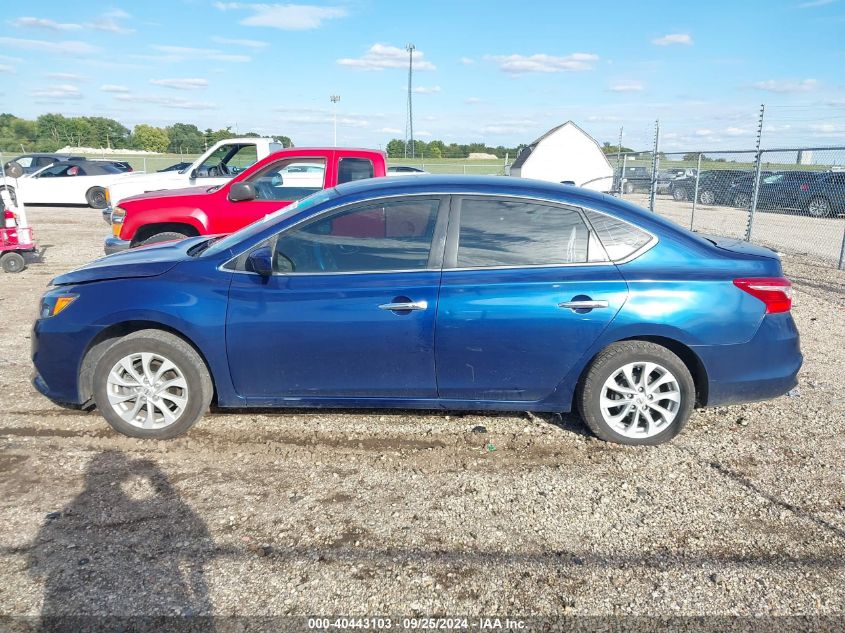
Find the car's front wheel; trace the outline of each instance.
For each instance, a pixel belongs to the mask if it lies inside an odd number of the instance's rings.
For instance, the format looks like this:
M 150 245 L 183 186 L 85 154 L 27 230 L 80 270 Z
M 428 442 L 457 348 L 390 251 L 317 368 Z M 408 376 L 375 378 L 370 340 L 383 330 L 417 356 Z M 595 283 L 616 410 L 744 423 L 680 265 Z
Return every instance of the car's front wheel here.
M 633 340 L 615 343 L 609 346 L 594 359 L 579 386 L 577 400 L 583 418 L 594 434 L 603 440 L 630 445 L 656 445 L 674 438 L 686 424 L 694 406 L 695 386 L 690 372 L 678 356 L 666 348 L 651 342 Z
M 825 197 L 818 196 L 811 199 L 805 208 L 806 213 L 813 217 L 820 218 L 826 217 L 830 215 L 831 209 L 830 203 Z
M 699 200 L 702 204 L 709 205 L 714 205 L 716 201 L 716 195 L 712 190 L 706 189 L 701 191 L 699 195 Z
M 115 430 L 128 436 L 149 439 L 169 439 L 185 433 L 208 409 L 213 393 L 212 381 L 203 360 L 192 346 L 177 336 L 160 330 L 142 330 L 126 336 L 110 347 L 97 362 L 94 372 L 94 401 L 103 416 Z
M 686 189 L 683 187 L 673 187 L 671 192 L 674 200 L 679 202 L 686 201 L 688 197 Z

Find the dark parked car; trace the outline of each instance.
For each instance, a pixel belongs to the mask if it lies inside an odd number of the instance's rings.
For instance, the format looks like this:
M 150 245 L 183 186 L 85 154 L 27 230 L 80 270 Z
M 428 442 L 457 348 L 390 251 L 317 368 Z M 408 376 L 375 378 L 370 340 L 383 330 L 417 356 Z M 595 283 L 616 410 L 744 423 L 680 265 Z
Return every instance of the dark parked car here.
M 819 172 L 805 171 L 785 171 L 781 172 L 761 172 L 760 185 L 757 203 L 757 209 L 802 209 L 801 194 L 808 191 L 811 185 L 819 175 Z M 732 204 L 737 207 L 746 209 L 750 208 L 753 195 L 754 174 L 736 179 L 731 185 Z
M 845 172 L 827 172 L 821 174 L 809 184 L 807 188 L 800 191 L 796 205 L 807 214 L 814 217 L 824 217 L 845 214 Z
M 17 157 L 11 160 L 17 162 L 23 169 L 25 174 L 30 174 L 54 163 L 69 160 L 84 160 L 83 157 L 72 156 L 67 154 L 47 153 L 29 153 Z
M 605 440 L 629 444 L 659 444 L 680 433 L 695 406 L 715 406 L 779 396 L 794 387 L 802 360 L 797 329 L 791 315 L 791 288 L 775 252 L 740 240 L 704 238 L 625 201 L 575 187 L 516 178 L 431 176 L 423 178 L 370 178 L 321 191 L 288 206 L 223 239 L 202 236 L 117 253 L 55 278 L 42 299 L 32 338 L 35 388 L 52 400 L 74 406 L 96 405 L 115 430 L 133 437 L 166 439 L 186 432 L 203 415 L 214 397 L 218 407 L 317 407 L 580 412 L 590 430 Z
M 193 164 L 190 162 L 180 162 L 169 166 L 162 169 L 156 170 L 159 172 L 180 171 L 180 172 L 186 169 Z
M 724 169 L 726 170 L 712 170 L 702 171 L 699 179 L 698 194 L 698 201 L 704 205 L 732 204 L 731 189 L 731 184 L 734 180 L 749 175 L 749 170 Z M 671 180 L 668 193 L 677 201 L 692 200 L 695 192 L 696 180 L 695 175 Z
M 651 172 L 650 168 L 643 166 L 626 166 L 622 178 L 622 182 L 621 191 L 626 194 L 638 191 L 649 191 L 651 184 Z

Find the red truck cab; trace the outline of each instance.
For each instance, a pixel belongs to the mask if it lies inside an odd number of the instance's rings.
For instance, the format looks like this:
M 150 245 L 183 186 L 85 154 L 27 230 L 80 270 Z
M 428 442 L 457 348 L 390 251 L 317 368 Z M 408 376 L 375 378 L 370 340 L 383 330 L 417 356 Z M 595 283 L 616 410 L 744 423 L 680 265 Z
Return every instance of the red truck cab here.
M 274 153 L 253 165 L 223 185 L 151 192 L 122 199 L 111 215 L 112 236 L 106 238 L 104 247 L 107 254 L 142 245 L 200 235 L 232 233 L 260 218 L 312 193 L 351 181 L 386 175 L 385 153 L 377 150 L 337 148 L 288 148 Z

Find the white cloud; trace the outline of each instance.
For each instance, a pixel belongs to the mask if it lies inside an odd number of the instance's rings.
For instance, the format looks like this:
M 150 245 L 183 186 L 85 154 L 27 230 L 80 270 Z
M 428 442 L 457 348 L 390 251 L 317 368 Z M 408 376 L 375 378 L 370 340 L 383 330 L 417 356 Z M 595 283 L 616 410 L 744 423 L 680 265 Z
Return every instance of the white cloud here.
M 496 124 L 483 126 L 481 130 L 482 134 L 496 135 L 519 134 L 523 134 L 528 132 L 538 125 L 534 120 L 522 119 L 524 120 L 503 120 Z
M 812 1 L 802 3 L 797 5 L 797 8 L 801 9 L 805 9 L 818 7 L 827 5 L 832 4 L 839 0 L 810 0 Z
M 390 134 L 394 134 L 398 135 L 403 133 L 403 130 L 396 128 L 384 127 L 376 131 L 380 133 Z
M 0 64 L 0 73 L 9 74 L 15 74 L 16 70 L 13 66 L 5 64 Z
M 677 44 L 684 45 L 693 45 L 693 38 L 688 33 L 672 33 L 652 40 L 653 44 L 661 46 L 673 45 Z
M 106 17 L 117 19 L 127 19 L 132 17 L 132 15 L 125 11 L 119 8 L 111 8 L 103 14 L 105 18 Z
M 61 55 L 85 55 L 99 52 L 100 48 L 92 45 L 86 42 L 78 41 L 53 41 L 26 39 L 6 37 L 0 37 L 0 45 L 23 50 L 31 50 L 54 53 Z
M 575 53 L 562 57 L 543 54 L 538 54 L 527 56 L 516 54 L 504 56 L 488 56 L 485 58 L 498 62 L 500 70 L 511 74 L 568 72 L 592 70 L 599 59 L 597 55 L 589 53 Z
M 475 60 L 471 58 L 467 57 L 462 57 L 460 60 L 461 64 L 466 65 L 471 65 L 475 63 Z
M 438 84 L 434 86 L 428 86 L 430 87 L 422 86 L 413 87 L 412 91 L 413 93 L 422 94 L 435 94 L 441 92 L 441 88 Z
M 343 58 L 336 61 L 339 65 L 365 70 L 380 70 L 397 68 L 408 69 L 409 55 L 406 50 L 396 47 L 377 43 L 371 46 L 361 58 Z M 430 62 L 424 59 L 424 53 L 416 49 L 413 54 L 414 70 L 435 70 L 435 66 Z
M 112 17 L 104 17 L 106 16 L 95 19 L 94 21 L 85 24 L 86 27 L 91 29 L 119 34 L 129 34 L 135 32 L 135 29 L 122 26 Z
M 72 81 L 76 82 L 87 81 L 89 78 L 76 74 L 72 73 L 58 72 L 53 72 L 49 73 L 45 73 L 45 77 L 52 79 L 64 81 Z
M 111 84 L 105 84 L 100 86 L 100 90 L 104 92 L 115 93 L 129 93 L 130 89 L 126 86 Z
M 217 109 L 217 105 L 212 103 L 191 101 L 181 98 L 151 96 L 147 96 L 130 94 L 118 94 L 115 98 L 121 101 L 136 103 L 147 103 L 159 105 L 166 108 L 197 110 L 208 110 Z
M 800 81 L 792 80 L 768 80 L 755 83 L 753 87 L 759 90 L 777 93 L 787 93 L 806 92 L 811 91 L 818 87 L 818 81 L 814 79 L 805 79 Z
M 480 98 L 471 96 L 465 99 L 465 103 L 471 105 L 482 103 L 482 101 Z
M 178 78 L 174 79 L 153 79 L 148 82 L 151 84 L 173 89 L 182 90 L 195 90 L 207 87 L 209 83 L 207 79 L 201 78 Z
M 227 45 L 240 46 L 248 48 L 257 49 L 267 47 L 270 43 L 263 41 L 248 39 L 234 39 L 214 36 L 210 39 L 215 43 Z
M 82 24 L 72 23 L 59 23 L 50 19 L 25 16 L 13 20 L 9 20 L 9 24 L 16 27 L 38 28 L 55 31 L 63 31 L 78 30 L 82 28 Z
M 153 49 L 166 54 L 161 56 L 151 56 L 155 59 L 157 57 L 157 61 L 170 62 L 181 62 L 189 59 L 221 61 L 226 62 L 237 62 L 241 63 L 251 61 L 251 57 L 246 55 L 238 54 L 230 54 L 214 49 L 197 48 L 167 45 L 152 45 Z
M 76 86 L 69 84 L 61 84 L 54 86 L 30 91 L 29 95 L 38 99 L 56 100 L 75 99 L 81 99 L 82 95 L 80 91 Z
M 741 136 L 752 135 L 754 132 L 750 130 L 742 128 L 734 127 L 727 127 L 723 132 L 728 136 Z
M 624 93 L 631 92 L 639 92 L 644 90 L 644 87 L 642 83 L 638 81 L 623 81 L 611 85 L 608 90 L 612 92 Z
M 255 4 L 235 2 L 216 2 L 212 5 L 220 11 L 237 10 L 249 10 L 253 14 L 241 20 L 240 24 L 248 26 L 259 26 L 275 28 L 283 30 L 309 30 L 321 27 L 323 22 L 327 20 L 342 18 L 348 15 L 347 10 L 339 7 L 325 7 L 309 5 L 285 4 Z

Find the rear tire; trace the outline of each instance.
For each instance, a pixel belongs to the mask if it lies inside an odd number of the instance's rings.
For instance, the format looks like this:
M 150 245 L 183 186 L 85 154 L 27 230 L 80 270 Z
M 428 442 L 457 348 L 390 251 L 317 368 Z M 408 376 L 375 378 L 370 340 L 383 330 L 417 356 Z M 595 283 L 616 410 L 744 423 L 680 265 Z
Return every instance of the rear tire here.
M 680 202 L 688 200 L 688 195 L 686 189 L 682 187 L 672 187 L 672 196 L 674 200 Z
M 673 352 L 659 345 L 644 341 L 632 340 L 614 343 L 607 347 L 592 361 L 580 383 L 576 395 L 576 400 L 585 423 L 597 437 L 606 441 L 629 445 L 656 445 L 671 440 L 684 428 L 691 414 L 695 399 L 695 387 L 691 374 L 683 362 Z
M 744 209 L 748 209 L 751 204 L 751 198 L 748 194 L 744 193 L 739 193 L 734 198 L 734 206 L 738 208 Z
M 716 201 L 715 193 L 712 190 L 706 189 L 699 193 L 699 202 L 706 205 L 714 205 Z
M 829 216 L 831 211 L 830 202 L 825 198 L 821 196 L 818 196 L 811 199 L 805 207 L 805 212 L 812 217 L 821 218 Z
M 186 234 L 173 231 L 168 231 L 155 234 L 133 246 L 141 246 L 165 242 L 181 240 L 188 237 Z
M 102 209 L 108 206 L 105 189 L 102 187 L 96 186 L 89 189 L 86 193 L 86 201 L 91 208 L 98 209 Z
M 13 252 L 8 252 L 0 257 L 0 265 L 5 273 L 17 273 L 23 271 L 26 267 L 25 259 L 19 253 Z
M 204 362 L 194 348 L 181 338 L 164 331 L 149 329 L 127 335 L 108 348 L 96 364 L 93 377 L 94 402 L 106 421 L 118 432 L 131 437 L 146 439 L 168 439 L 184 434 L 199 420 L 208 409 L 213 395 L 213 383 Z

